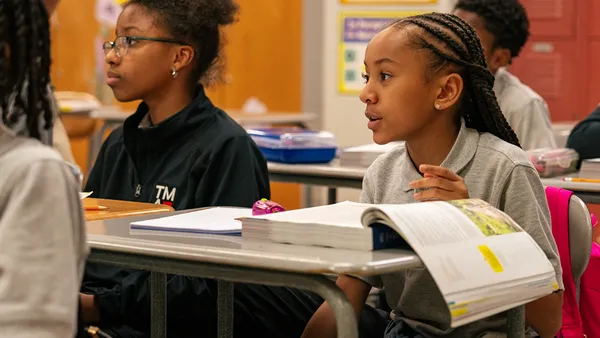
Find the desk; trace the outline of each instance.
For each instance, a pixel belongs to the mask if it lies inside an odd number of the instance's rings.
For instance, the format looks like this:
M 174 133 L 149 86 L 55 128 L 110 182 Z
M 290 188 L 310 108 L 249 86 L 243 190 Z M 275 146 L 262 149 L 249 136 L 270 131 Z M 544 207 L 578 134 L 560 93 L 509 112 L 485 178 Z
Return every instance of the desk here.
M 362 252 L 316 247 L 305 247 L 254 241 L 234 236 L 172 236 L 161 234 L 130 235 L 129 225 L 132 221 L 158 218 L 157 214 L 138 217 L 87 222 L 88 243 L 91 249 L 89 261 L 151 271 L 152 338 L 166 337 L 166 274 L 175 274 L 208 278 L 219 280 L 218 311 L 219 337 L 232 337 L 233 282 L 249 283 L 297 288 L 313 291 L 328 301 L 334 311 L 338 330 L 338 337 L 357 337 L 357 324 L 353 309 L 343 294 L 325 274 L 350 274 L 366 276 L 396 272 L 422 266 L 419 258 L 410 251 L 398 250 L 382 250 L 374 252 Z
M 126 217 L 155 214 L 172 212 L 175 210 L 171 207 L 166 205 L 158 204 L 144 203 L 112 200 L 88 198 L 85 199 L 107 208 L 102 210 L 85 210 L 85 216 L 87 221 L 103 220 Z
M 577 173 L 574 174 L 550 178 L 543 178 L 542 182 L 544 186 L 554 186 L 560 188 L 566 189 L 572 191 L 586 203 L 593 204 L 600 204 L 600 183 L 574 182 L 563 181 L 563 177 L 578 177 Z
M 339 337 L 358 337 L 356 319 L 351 305 L 343 294 L 325 274 L 348 274 L 366 276 L 391 273 L 422 266 L 419 258 L 410 251 L 395 249 L 366 252 L 317 247 L 307 247 L 255 241 L 233 236 L 223 236 L 197 235 L 193 237 L 171 236 L 160 234 L 130 235 L 129 224 L 133 221 L 157 218 L 157 214 L 139 217 L 87 222 L 88 243 L 91 249 L 89 261 L 151 271 L 150 285 L 151 293 L 151 334 L 153 338 L 166 337 L 166 274 L 176 274 L 218 279 L 218 302 L 217 306 L 219 329 L 219 337 L 232 337 L 233 282 L 237 282 L 290 287 L 314 291 L 328 301 L 334 312 Z M 524 319 L 523 307 L 509 311 L 509 337 L 523 337 Z
M 306 185 L 316 185 L 328 187 L 328 204 L 336 203 L 337 199 L 337 188 L 349 188 L 362 189 L 362 181 L 367 169 L 364 167 L 347 167 L 341 166 L 337 160 L 329 164 L 300 164 L 296 165 L 271 162 L 268 163 L 268 168 L 271 181 L 305 184 Z M 306 203 L 307 207 L 311 203 Z

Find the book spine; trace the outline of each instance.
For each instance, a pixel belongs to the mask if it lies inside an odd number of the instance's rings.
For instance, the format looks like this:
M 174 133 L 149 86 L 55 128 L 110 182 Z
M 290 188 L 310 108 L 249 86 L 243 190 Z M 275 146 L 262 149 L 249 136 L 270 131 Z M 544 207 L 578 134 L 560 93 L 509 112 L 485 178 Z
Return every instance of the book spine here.
M 404 239 L 395 231 L 391 228 L 385 225 L 381 224 L 373 224 L 371 226 L 373 233 L 373 250 L 377 250 L 389 248 L 397 248 L 401 247 L 405 248 L 410 249 L 410 248 Z

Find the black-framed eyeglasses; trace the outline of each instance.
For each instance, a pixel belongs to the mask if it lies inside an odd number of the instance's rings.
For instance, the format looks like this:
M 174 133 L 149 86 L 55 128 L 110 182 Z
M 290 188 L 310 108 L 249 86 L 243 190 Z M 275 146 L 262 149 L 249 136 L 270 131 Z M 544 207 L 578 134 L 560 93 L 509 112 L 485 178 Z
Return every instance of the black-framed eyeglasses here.
M 105 56 L 113 49 L 118 57 L 121 58 L 127 54 L 129 47 L 133 45 L 136 41 L 150 41 L 157 42 L 170 43 L 182 45 L 189 45 L 189 44 L 178 40 L 166 38 L 149 37 L 129 36 L 121 36 L 116 38 L 114 42 L 107 41 L 103 43 L 103 48 Z

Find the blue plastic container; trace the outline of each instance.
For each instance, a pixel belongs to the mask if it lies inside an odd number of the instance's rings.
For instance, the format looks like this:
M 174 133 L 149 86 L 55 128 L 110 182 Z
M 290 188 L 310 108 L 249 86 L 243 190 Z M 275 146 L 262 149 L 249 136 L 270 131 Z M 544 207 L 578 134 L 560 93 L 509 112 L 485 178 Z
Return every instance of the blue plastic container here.
M 298 128 L 265 128 L 261 129 L 252 129 L 247 131 L 259 147 L 268 161 L 293 164 L 322 163 L 329 163 L 335 158 L 337 147 L 336 141 L 334 135 L 330 132 L 306 130 Z

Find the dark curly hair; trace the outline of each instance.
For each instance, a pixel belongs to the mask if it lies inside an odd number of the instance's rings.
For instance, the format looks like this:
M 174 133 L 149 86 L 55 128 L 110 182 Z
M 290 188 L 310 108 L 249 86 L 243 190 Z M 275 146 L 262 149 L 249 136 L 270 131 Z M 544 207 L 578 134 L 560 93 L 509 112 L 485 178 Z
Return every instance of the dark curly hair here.
M 525 9 L 519 0 L 459 0 L 455 6 L 455 9 L 460 9 L 477 14 L 484 22 L 485 28 L 495 37 L 493 47 L 506 48 L 510 50 L 513 59 L 518 56 L 529 37 L 530 33 L 529 29 L 530 25 Z
M 192 74 L 192 80 L 194 84 L 201 80 L 205 80 L 212 75 L 211 71 L 219 62 L 220 51 L 224 41 L 220 30 L 221 26 L 229 25 L 235 22 L 239 7 L 235 0 L 129 0 L 124 6 L 135 4 L 145 7 L 153 14 L 156 20 L 156 24 L 169 32 L 172 38 L 189 43 L 195 50 L 194 60 L 195 64 Z
M 404 30 L 409 27 L 416 27 L 418 28 L 407 32 L 414 48 L 430 51 L 431 57 L 425 78 L 430 79 L 435 74 L 448 67 L 455 67 L 462 77 L 464 82 L 464 89 L 461 99 L 461 111 L 467 127 L 475 129 L 480 132 L 488 132 L 507 142 L 520 147 L 518 139 L 502 113 L 493 90 L 494 77 L 488 69 L 481 44 L 477 35 L 473 28 L 455 15 L 438 13 L 430 13 L 421 15 L 404 18 L 391 23 L 391 27 Z
M 53 122 L 53 102 L 49 93 L 50 75 L 50 40 L 49 19 L 45 6 L 41 0 L 0 0 L 0 69 L 3 74 L 0 78 L 0 107 L 2 111 L 2 122 L 8 126 L 14 125 L 24 116 L 26 120 L 27 130 L 30 137 L 41 139 L 41 127 L 45 130 L 51 129 Z M 44 125 L 40 120 L 43 116 Z

